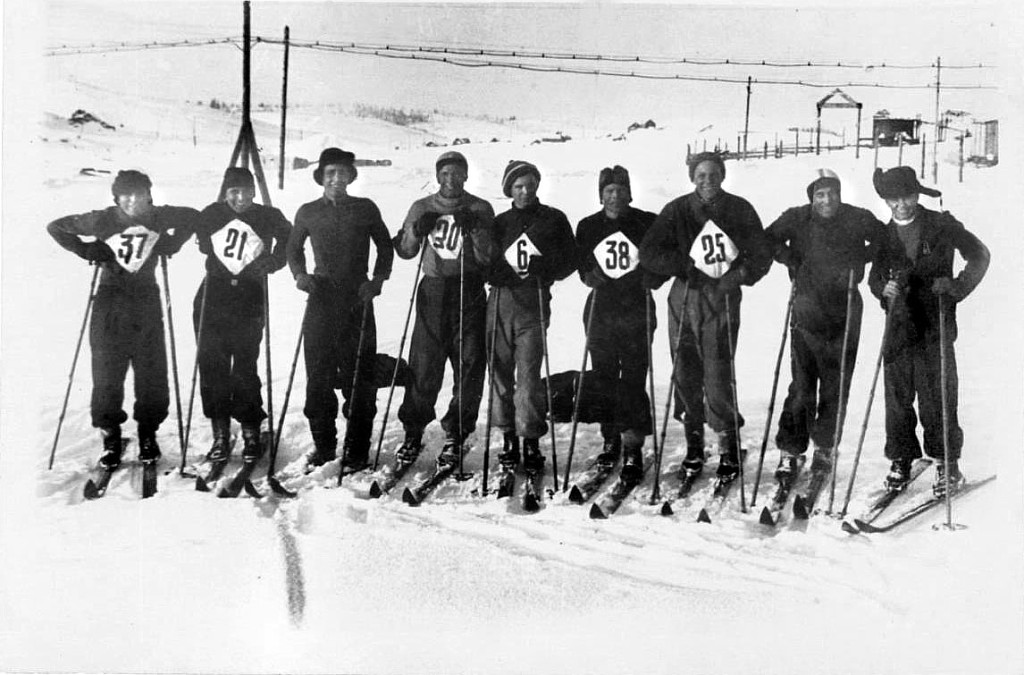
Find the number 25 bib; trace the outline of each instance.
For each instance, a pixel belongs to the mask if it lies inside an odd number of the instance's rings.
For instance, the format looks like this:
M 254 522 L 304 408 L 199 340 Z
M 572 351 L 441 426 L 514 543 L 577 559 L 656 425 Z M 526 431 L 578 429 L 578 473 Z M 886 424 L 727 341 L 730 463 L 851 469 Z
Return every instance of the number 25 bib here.
M 143 266 L 150 256 L 161 235 L 141 225 L 133 225 L 114 235 L 104 241 L 114 252 L 117 263 L 130 273 L 134 274 Z
M 696 268 L 713 279 L 719 279 L 729 270 L 739 254 L 739 250 L 731 239 L 714 221 L 709 219 L 693 242 L 689 254 Z
M 234 275 L 239 274 L 248 264 L 261 255 L 264 250 L 264 243 L 249 225 L 237 219 L 233 219 L 211 236 L 211 241 L 213 252 L 220 262 Z

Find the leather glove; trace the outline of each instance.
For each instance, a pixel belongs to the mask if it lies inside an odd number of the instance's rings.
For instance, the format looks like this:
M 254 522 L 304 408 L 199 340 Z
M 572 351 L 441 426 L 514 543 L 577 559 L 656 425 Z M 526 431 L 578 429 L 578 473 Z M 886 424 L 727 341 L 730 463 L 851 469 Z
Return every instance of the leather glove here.
M 367 303 L 382 292 L 383 279 L 375 278 L 375 279 L 362 283 L 359 287 L 357 292 L 360 299 L 363 303 Z
M 244 276 L 260 278 L 273 273 L 282 268 L 283 264 L 276 258 L 273 255 L 269 254 L 258 257 L 247 265 L 242 272 Z
M 80 257 L 92 263 L 97 263 L 97 264 L 116 261 L 116 257 L 113 251 L 105 242 L 98 241 L 88 242 L 83 244 L 79 252 Z
M 661 287 L 670 277 L 665 276 L 651 272 L 647 270 L 642 270 L 642 280 L 641 282 L 644 289 L 655 290 Z
M 954 279 L 947 277 L 933 279 L 931 290 L 935 295 L 948 295 L 954 298 L 958 298 L 958 289 L 956 281 Z
M 790 279 L 794 279 L 802 263 L 802 258 L 799 253 L 790 248 L 785 248 L 779 256 L 779 261 L 788 268 Z
M 715 305 L 723 304 L 727 295 L 739 288 L 742 280 L 742 269 L 736 269 L 728 272 L 720 278 L 712 293 L 712 300 Z
M 316 278 L 314 276 L 307 273 L 299 273 L 295 278 L 296 286 L 299 290 L 309 294 L 315 293 L 318 285 Z
M 530 257 L 530 261 L 527 270 L 528 276 L 542 277 L 546 274 L 548 267 L 547 263 L 542 255 L 534 255 Z
M 461 209 L 454 214 L 455 224 L 459 226 L 464 235 L 469 235 L 473 233 L 477 227 L 478 221 L 476 214 L 468 209 Z
M 694 261 L 688 256 L 685 256 L 679 268 L 676 272 L 675 276 L 682 278 L 691 278 L 691 274 L 695 271 Z
M 598 267 L 594 267 L 583 274 L 582 280 L 586 286 L 595 289 L 600 287 L 607 283 L 609 279 Z
M 432 211 L 422 214 L 413 226 L 413 231 L 416 236 L 422 238 L 430 234 L 435 228 L 437 224 L 437 219 L 442 215 Z

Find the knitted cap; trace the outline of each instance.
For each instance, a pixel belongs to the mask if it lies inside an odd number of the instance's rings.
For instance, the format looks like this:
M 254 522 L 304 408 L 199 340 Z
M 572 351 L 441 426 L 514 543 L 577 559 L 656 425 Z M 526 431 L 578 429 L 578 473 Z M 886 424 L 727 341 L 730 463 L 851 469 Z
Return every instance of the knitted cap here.
M 464 170 L 468 172 L 468 163 L 465 157 L 460 152 L 454 151 L 447 151 L 438 157 L 435 164 L 435 172 L 439 172 L 442 168 L 444 166 L 448 164 L 455 164 L 461 166 Z
M 240 167 L 230 167 L 225 171 L 223 185 L 224 190 L 237 187 L 255 189 L 255 184 L 253 175 L 248 168 Z
M 918 193 L 933 197 L 937 197 L 941 195 L 940 191 L 922 186 L 919 182 L 913 167 L 899 166 L 886 171 L 876 167 L 873 177 L 873 181 L 876 192 L 882 199 L 894 199 Z
M 121 170 L 116 176 L 111 188 L 114 197 L 140 190 L 148 190 L 152 188 L 152 183 L 149 177 L 144 173 L 134 170 Z
M 687 160 L 688 174 L 691 181 L 693 181 L 696 167 L 701 163 L 705 161 L 711 161 L 718 165 L 721 170 L 723 180 L 726 174 L 726 170 L 724 160 L 720 154 L 713 152 L 702 152 L 693 155 Z
M 618 184 L 630 190 L 630 180 L 628 170 L 618 164 L 613 167 L 606 167 L 602 169 L 599 175 L 599 200 L 603 195 L 603 191 L 606 186 L 610 184 Z
M 812 200 L 814 191 L 824 185 L 831 185 L 835 187 L 837 191 L 841 190 L 841 183 L 837 174 L 831 170 L 826 168 L 822 168 L 817 170 L 813 179 L 807 186 L 807 195 L 809 200 Z
M 333 164 L 340 164 L 346 166 L 352 171 L 354 180 L 358 173 L 354 164 L 356 156 L 352 153 L 338 148 L 332 147 L 322 151 L 319 160 L 318 165 L 313 174 L 314 179 L 318 185 L 322 185 L 323 169 L 327 166 Z
M 506 167 L 502 182 L 503 194 L 507 197 L 511 197 L 511 192 L 512 184 L 519 178 L 528 174 L 533 174 L 539 183 L 541 175 L 537 167 L 531 163 L 519 160 L 511 160 Z

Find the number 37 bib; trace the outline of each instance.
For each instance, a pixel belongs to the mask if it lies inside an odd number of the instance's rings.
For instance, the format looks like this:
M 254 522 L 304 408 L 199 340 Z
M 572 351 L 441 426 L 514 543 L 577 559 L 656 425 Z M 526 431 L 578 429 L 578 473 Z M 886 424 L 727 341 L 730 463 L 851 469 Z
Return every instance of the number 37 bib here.
M 714 221 L 709 219 L 693 242 L 689 254 L 696 268 L 713 279 L 718 279 L 728 272 L 732 264 L 739 255 L 739 250 L 732 240 Z

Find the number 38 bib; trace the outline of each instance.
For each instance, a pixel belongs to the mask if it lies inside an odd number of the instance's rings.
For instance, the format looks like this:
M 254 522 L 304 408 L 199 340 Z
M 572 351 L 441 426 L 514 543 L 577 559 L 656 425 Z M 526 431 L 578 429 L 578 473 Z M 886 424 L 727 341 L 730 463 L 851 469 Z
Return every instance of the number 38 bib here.
M 693 242 L 689 254 L 696 268 L 713 279 L 718 279 L 728 272 L 732 264 L 739 255 L 739 250 L 731 239 L 714 221 L 709 219 Z
M 130 273 L 134 274 L 143 266 L 150 256 L 161 235 L 141 225 L 134 225 L 108 238 L 104 241 L 114 252 L 117 263 Z
M 636 245 L 621 232 L 618 231 L 607 236 L 594 248 L 593 252 L 598 265 L 605 275 L 612 279 L 617 279 L 636 269 L 639 264 L 639 251 Z
M 231 274 L 237 275 L 250 263 L 262 254 L 264 247 L 263 242 L 248 224 L 234 218 L 211 236 L 212 249 L 214 254 Z

